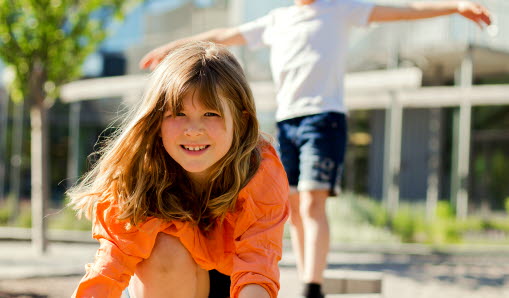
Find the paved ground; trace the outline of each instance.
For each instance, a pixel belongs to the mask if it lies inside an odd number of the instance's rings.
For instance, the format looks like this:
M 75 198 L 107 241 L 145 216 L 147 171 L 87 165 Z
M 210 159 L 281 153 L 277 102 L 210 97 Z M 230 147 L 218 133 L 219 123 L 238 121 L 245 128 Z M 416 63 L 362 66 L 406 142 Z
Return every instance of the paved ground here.
M 461 251 L 456 250 L 452 253 L 434 253 L 425 248 L 414 246 L 410 248 L 388 249 L 378 246 L 336 247 L 329 259 L 330 269 L 350 272 L 367 271 L 383 273 L 383 295 L 345 295 L 336 297 L 421 298 L 501 298 L 509 297 L 509 247 L 492 250 Z M 47 257 L 38 257 L 33 254 L 29 241 L 0 241 L 0 298 L 15 297 L 70 297 L 83 272 L 83 265 L 91 260 L 98 245 L 83 243 L 51 243 Z M 281 265 L 281 285 L 280 298 L 297 298 L 300 291 L 293 255 L 286 249 Z

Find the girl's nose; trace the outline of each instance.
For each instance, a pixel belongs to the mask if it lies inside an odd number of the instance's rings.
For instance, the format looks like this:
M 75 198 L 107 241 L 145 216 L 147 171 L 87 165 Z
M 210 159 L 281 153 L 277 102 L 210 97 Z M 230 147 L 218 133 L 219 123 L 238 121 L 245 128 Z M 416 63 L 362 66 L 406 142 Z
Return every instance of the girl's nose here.
M 190 125 L 185 129 L 184 134 L 187 136 L 198 136 L 203 134 L 204 133 L 204 129 L 199 126 L 195 125 Z

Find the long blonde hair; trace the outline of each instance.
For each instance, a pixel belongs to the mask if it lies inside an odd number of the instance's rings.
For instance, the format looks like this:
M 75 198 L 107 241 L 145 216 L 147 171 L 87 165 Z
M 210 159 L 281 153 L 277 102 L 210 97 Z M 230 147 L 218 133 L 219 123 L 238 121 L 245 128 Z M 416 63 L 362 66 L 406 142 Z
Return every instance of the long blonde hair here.
M 101 157 L 91 170 L 73 187 L 67 192 L 71 200 L 70 205 L 81 214 L 91 218 L 97 203 L 106 200 L 118 205 L 120 212 L 118 220 L 128 220 L 135 226 L 149 217 L 156 217 L 168 220 L 189 221 L 198 225 L 202 231 L 208 231 L 230 211 L 234 210 L 238 193 L 247 183 L 258 169 L 260 162 L 260 146 L 263 141 L 259 129 L 253 97 L 240 65 L 231 53 L 225 48 L 212 43 L 199 42 L 185 45 L 171 52 L 160 64 L 152 74 L 142 101 L 126 117 L 125 121 L 113 136 L 109 138 L 104 148 L 98 152 Z M 232 114 L 234 126 L 232 145 L 224 157 L 212 166 L 209 186 L 203 191 L 197 191 L 184 170 L 165 150 L 159 133 L 164 111 L 168 109 L 174 114 L 182 108 L 182 101 L 187 92 L 197 92 L 203 105 L 223 112 L 222 102 L 226 102 Z

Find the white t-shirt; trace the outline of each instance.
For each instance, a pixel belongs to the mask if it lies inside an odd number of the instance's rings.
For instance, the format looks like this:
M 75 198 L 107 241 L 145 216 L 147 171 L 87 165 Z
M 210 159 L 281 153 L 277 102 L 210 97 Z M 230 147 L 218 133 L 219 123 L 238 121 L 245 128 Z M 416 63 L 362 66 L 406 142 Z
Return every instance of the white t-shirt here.
M 367 25 L 369 16 L 374 4 L 355 0 L 318 0 L 312 4 L 300 6 L 296 5 L 274 9 L 266 15 L 256 20 L 239 26 L 240 31 L 246 40 L 248 47 L 253 49 L 264 46 L 271 47 L 270 62 L 273 79 L 276 85 L 278 106 L 275 118 L 280 121 L 297 117 L 332 111 L 339 112 L 346 112 L 343 100 L 343 84 L 345 69 L 345 62 L 348 45 L 348 32 L 351 27 Z

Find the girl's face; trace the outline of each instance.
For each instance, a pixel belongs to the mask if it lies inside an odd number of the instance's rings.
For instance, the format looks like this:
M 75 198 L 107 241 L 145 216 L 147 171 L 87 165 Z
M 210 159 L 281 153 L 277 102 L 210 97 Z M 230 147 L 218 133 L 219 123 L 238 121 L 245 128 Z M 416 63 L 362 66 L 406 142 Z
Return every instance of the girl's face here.
M 218 111 L 205 108 L 198 97 L 198 92 L 189 92 L 183 99 L 183 109 L 174 116 L 170 110 L 165 111 L 160 133 L 164 147 L 170 156 L 187 171 L 190 178 L 195 182 L 203 184 L 210 173 L 209 171 L 212 165 L 219 161 L 227 153 L 231 146 L 233 137 L 233 120 L 231 112 L 227 104 L 223 103 L 223 115 Z

